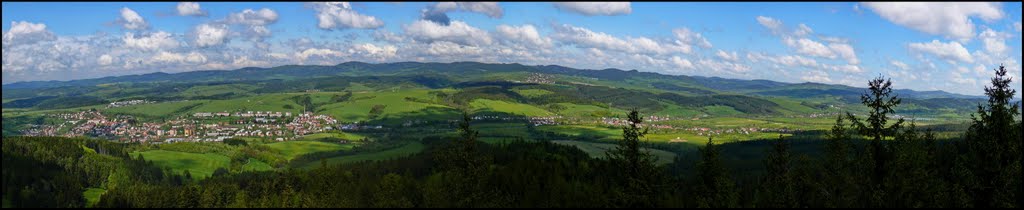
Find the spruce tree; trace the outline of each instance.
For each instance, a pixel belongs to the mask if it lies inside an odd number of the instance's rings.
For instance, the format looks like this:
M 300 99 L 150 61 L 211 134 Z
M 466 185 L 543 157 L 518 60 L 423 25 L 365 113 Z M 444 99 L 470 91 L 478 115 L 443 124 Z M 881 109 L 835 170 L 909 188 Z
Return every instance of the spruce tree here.
M 965 135 L 965 142 L 968 148 L 967 160 L 971 163 L 967 164 L 977 183 L 970 185 L 966 191 L 974 195 L 974 203 L 975 207 L 987 208 L 992 207 L 1007 208 L 1020 207 L 1022 188 L 1021 177 L 1022 159 L 1020 122 L 1015 119 L 1019 114 L 1019 105 L 1010 103 L 1017 91 L 1010 87 L 1011 78 L 1007 77 L 1007 70 L 1002 65 L 994 71 L 996 75 L 991 81 L 993 86 L 985 88 L 985 93 L 989 98 L 987 104 L 978 106 L 976 115 L 972 114 L 972 123 Z
M 697 165 L 697 181 L 694 192 L 695 205 L 699 208 L 735 208 L 739 207 L 739 195 L 735 187 L 735 183 L 730 177 L 727 169 L 722 161 L 720 154 L 720 150 L 714 143 L 712 138 L 709 138 L 707 145 L 700 149 L 701 160 Z
M 628 125 L 623 126 L 623 140 L 618 142 L 617 146 L 605 153 L 614 166 L 616 171 L 621 174 L 620 181 L 622 192 L 616 192 L 617 203 L 623 207 L 654 207 L 654 202 L 653 197 L 658 196 L 655 190 L 661 186 L 654 182 L 660 179 L 652 176 L 657 176 L 659 171 L 656 171 L 655 157 L 647 151 L 641 151 L 641 139 L 648 131 L 647 127 L 641 130 L 642 120 L 637 109 L 632 109 L 628 115 Z
M 789 142 L 781 137 L 773 142 L 772 147 L 764 161 L 766 173 L 761 186 L 759 199 L 760 203 L 759 207 L 784 208 L 794 208 L 798 207 L 795 189 L 793 168 Z

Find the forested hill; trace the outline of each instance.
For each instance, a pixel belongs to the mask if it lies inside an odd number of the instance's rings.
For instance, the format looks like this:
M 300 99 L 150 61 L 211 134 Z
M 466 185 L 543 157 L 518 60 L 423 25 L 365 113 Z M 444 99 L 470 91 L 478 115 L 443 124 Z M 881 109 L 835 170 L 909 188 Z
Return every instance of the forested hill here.
M 472 62 L 435 63 L 404 62 L 375 64 L 359 62 L 347 62 L 332 66 L 302 65 L 289 65 L 267 68 L 250 67 L 234 70 L 214 70 L 173 73 L 160 72 L 138 75 L 116 76 L 99 78 L 67 81 L 42 81 L 20 82 L 3 85 L 3 90 L 56 88 L 61 87 L 92 86 L 115 83 L 179 83 L 284 80 L 292 80 L 339 76 L 385 76 L 408 75 L 434 75 L 450 77 L 454 80 L 468 80 L 472 78 L 489 78 L 500 77 L 502 73 L 536 73 L 560 75 L 565 77 L 584 78 L 606 81 L 612 84 L 623 83 L 645 83 L 656 88 L 690 92 L 695 94 L 728 93 L 750 94 L 767 96 L 812 97 L 826 96 L 856 97 L 863 93 L 866 89 L 848 86 L 813 83 L 788 83 L 765 80 L 747 80 L 712 77 L 677 75 L 670 75 L 632 70 L 608 69 L 598 70 L 578 69 L 555 65 L 529 66 L 515 63 L 509 64 L 496 64 Z M 957 94 L 940 91 L 918 91 L 904 89 L 895 91 L 902 97 L 922 99 L 939 98 L 966 98 L 975 99 L 981 97 Z M 666 81 L 680 85 L 666 85 Z

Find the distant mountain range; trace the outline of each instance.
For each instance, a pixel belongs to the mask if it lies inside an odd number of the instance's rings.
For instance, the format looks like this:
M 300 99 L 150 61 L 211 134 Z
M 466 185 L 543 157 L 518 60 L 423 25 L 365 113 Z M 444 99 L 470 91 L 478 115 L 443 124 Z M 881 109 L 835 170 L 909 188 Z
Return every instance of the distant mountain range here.
M 640 72 L 636 70 L 606 69 L 598 70 L 578 69 L 555 65 L 545 65 L 531 66 L 514 63 L 510 64 L 498 64 L 471 62 L 437 63 L 404 62 L 375 64 L 360 62 L 347 62 L 332 66 L 304 65 L 289 65 L 267 68 L 248 67 L 235 70 L 212 70 L 175 73 L 165 73 L 161 72 L 137 75 L 116 76 L 68 81 L 40 81 L 18 82 L 1 86 L 5 90 L 12 89 L 37 89 L 82 86 L 92 86 L 115 83 L 175 83 L 286 80 L 339 76 L 384 76 L 407 75 L 443 75 L 454 78 L 467 77 L 480 77 L 489 73 L 499 73 L 522 72 L 551 74 L 610 81 L 644 80 L 649 81 L 658 81 L 671 80 L 673 84 L 652 82 L 656 88 L 684 91 L 699 95 L 703 93 L 726 93 L 749 94 L 767 96 L 784 96 L 802 98 L 825 96 L 835 96 L 854 99 L 867 89 L 841 85 L 814 83 L 789 83 L 766 80 L 747 80 L 712 77 L 677 75 L 668 75 L 650 72 Z M 923 99 L 949 98 L 966 99 L 979 99 L 985 97 L 958 94 L 941 91 L 918 91 L 907 89 L 896 89 L 895 93 L 904 98 Z

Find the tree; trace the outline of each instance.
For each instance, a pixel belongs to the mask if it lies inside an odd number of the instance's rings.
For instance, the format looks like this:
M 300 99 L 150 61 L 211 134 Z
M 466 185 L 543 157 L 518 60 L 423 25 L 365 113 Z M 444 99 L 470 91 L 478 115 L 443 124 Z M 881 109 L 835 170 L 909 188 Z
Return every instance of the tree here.
M 763 179 L 759 195 L 764 195 L 759 198 L 760 203 L 759 207 L 784 208 L 796 208 L 798 203 L 795 190 L 794 176 L 790 151 L 790 146 L 788 142 L 781 137 L 773 143 L 768 155 L 764 161 L 766 170 L 766 174 Z
M 620 177 L 622 192 L 616 192 L 617 203 L 626 207 L 653 207 L 654 203 L 654 197 L 658 195 L 656 190 L 661 187 L 652 178 L 658 173 L 655 163 L 656 158 L 647 151 L 641 151 L 641 144 L 640 140 L 648 131 L 647 127 L 641 131 L 642 120 L 637 109 L 632 109 L 628 115 L 628 125 L 623 126 L 623 140 L 619 142 L 617 146 L 606 153 L 606 155 L 614 166 Z
M 824 207 L 839 208 L 848 208 L 853 207 L 856 203 L 859 190 L 859 186 L 856 182 L 856 159 L 850 133 L 846 129 L 842 115 L 837 119 L 828 136 L 824 149 L 825 153 L 823 177 L 824 186 Z
M 867 124 L 861 121 L 851 113 L 847 112 L 847 115 L 859 134 L 867 136 L 871 138 L 871 142 L 866 153 L 866 158 L 870 159 L 869 163 L 871 170 L 871 177 L 872 188 L 866 192 L 871 192 L 869 198 L 869 202 L 875 206 L 879 206 L 883 205 L 881 201 L 885 198 L 884 191 L 880 189 L 885 177 L 888 172 L 891 156 L 889 149 L 882 141 L 888 137 L 894 136 L 900 129 L 904 120 L 901 118 L 888 126 L 889 115 L 895 113 L 894 108 L 902 102 L 897 96 L 890 96 L 892 93 L 891 80 L 880 76 L 868 82 L 870 92 L 866 93 L 861 96 L 861 102 L 869 108 L 869 114 L 866 120 Z
M 989 208 L 993 207 L 1004 208 L 1021 207 L 1022 182 L 1021 184 L 1022 155 L 1021 122 L 1014 120 L 1019 114 L 1019 104 L 1009 104 L 1017 90 L 1010 89 L 1011 78 L 1006 76 L 1007 70 L 1001 65 L 995 71 L 996 76 L 991 80 L 992 87 L 985 87 L 985 94 L 989 97 L 987 105 L 978 105 L 976 116 L 972 113 L 972 123 L 964 137 L 968 148 L 967 157 L 970 168 L 970 172 L 975 178 L 976 184 L 967 186 L 969 192 L 975 195 L 974 203 L 975 207 Z
M 442 190 L 443 194 L 433 196 L 438 199 L 448 199 L 448 202 L 436 202 L 439 203 L 448 203 L 456 207 L 473 207 L 485 205 L 489 202 L 488 197 L 493 196 L 493 192 L 486 185 L 490 164 L 492 160 L 490 156 L 483 155 L 478 152 L 477 144 L 478 132 L 470 127 L 471 118 L 467 112 L 463 112 L 463 120 L 457 125 L 461 137 L 452 142 L 448 142 L 437 154 L 435 158 L 439 163 L 440 167 L 439 181 L 446 190 Z
M 737 208 L 739 196 L 735 188 L 735 184 L 729 175 L 725 166 L 722 162 L 719 149 L 713 142 L 711 137 L 707 144 L 704 148 L 699 149 L 701 157 L 700 161 L 697 165 L 697 183 L 694 191 L 696 194 L 694 195 L 697 207 L 702 208 Z

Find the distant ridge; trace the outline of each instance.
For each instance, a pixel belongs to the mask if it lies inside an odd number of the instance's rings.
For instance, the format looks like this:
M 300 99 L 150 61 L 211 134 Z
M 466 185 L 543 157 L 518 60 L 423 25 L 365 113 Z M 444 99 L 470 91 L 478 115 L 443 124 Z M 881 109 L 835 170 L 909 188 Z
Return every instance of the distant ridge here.
M 458 76 L 486 71 L 501 72 L 514 72 L 519 71 L 578 76 L 609 80 L 622 80 L 633 77 L 647 77 L 670 78 L 698 86 L 702 86 L 710 89 L 741 93 L 772 96 L 850 95 L 858 95 L 867 89 L 835 84 L 809 83 L 789 83 L 760 79 L 752 80 L 732 79 L 717 77 L 678 75 L 668 75 L 652 72 L 642 72 L 635 70 L 625 70 L 609 68 L 599 70 L 579 69 L 556 65 L 541 65 L 529 66 L 516 63 L 501 64 L 497 63 L 463 62 L 442 63 L 430 62 L 420 62 L 370 63 L 351 61 L 332 66 L 312 65 L 286 65 L 268 68 L 248 67 L 232 70 L 207 70 L 172 73 L 159 72 L 134 75 L 128 75 L 66 81 L 35 81 L 19 82 L 3 85 L 2 89 L 33 89 L 75 86 L 92 86 L 111 83 L 167 83 L 245 81 L 283 79 L 294 79 L 339 76 L 373 76 L 434 73 Z M 903 97 L 924 99 L 933 98 L 959 98 L 972 99 L 985 97 L 958 94 L 941 91 L 918 91 L 907 89 L 898 89 L 894 91 Z

